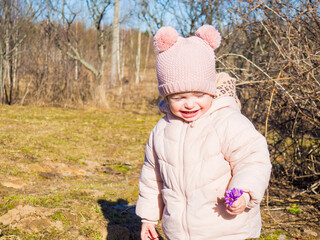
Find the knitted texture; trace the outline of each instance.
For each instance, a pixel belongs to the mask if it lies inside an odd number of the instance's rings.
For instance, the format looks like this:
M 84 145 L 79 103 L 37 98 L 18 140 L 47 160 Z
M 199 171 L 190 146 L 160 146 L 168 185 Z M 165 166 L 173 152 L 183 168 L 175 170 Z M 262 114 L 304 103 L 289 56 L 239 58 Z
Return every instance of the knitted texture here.
M 218 31 L 211 26 L 205 25 L 198 29 L 196 36 L 192 36 L 187 38 L 179 37 L 175 29 L 168 27 L 161 28 L 154 37 L 154 44 L 158 52 L 156 69 L 158 81 L 158 87 L 160 94 L 164 97 L 171 94 L 183 92 L 197 91 L 207 93 L 214 96 L 216 92 L 216 86 L 215 82 L 216 78 L 215 63 L 215 58 L 214 49 L 220 46 L 221 37 Z
M 236 87 L 235 82 L 236 84 L 236 80 L 235 78 L 231 78 L 227 73 L 220 73 L 218 78 L 216 80 L 217 88 L 217 92 L 216 96 L 217 98 L 225 96 L 229 96 L 236 97 Z
M 200 37 L 201 38 L 209 44 L 213 49 L 217 49 L 220 45 L 221 41 L 221 37 L 220 33 L 211 26 L 209 25 L 205 25 L 201 27 L 196 31 L 196 36 Z
M 234 97 L 239 106 L 240 110 L 241 108 L 241 104 L 236 94 L 236 79 L 231 77 L 226 73 L 222 72 L 223 73 L 219 73 L 217 78 L 216 81 L 216 98 L 224 97 L 225 96 L 229 96 Z
M 179 35 L 177 31 L 171 27 L 162 27 L 157 33 L 154 39 L 154 43 L 156 48 L 158 52 L 162 52 L 168 50 L 178 39 Z

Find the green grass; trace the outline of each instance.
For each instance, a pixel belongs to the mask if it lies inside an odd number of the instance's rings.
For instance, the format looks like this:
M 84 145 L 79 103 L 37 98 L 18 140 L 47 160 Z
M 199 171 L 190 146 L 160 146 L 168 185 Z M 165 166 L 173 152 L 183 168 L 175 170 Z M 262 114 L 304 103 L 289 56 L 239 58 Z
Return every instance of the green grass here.
M 291 239 L 287 232 L 283 231 L 275 231 L 272 233 L 262 234 L 259 239 L 264 240 L 278 240 L 279 237 L 282 236 L 281 240 L 282 239 L 287 239 L 287 240 Z

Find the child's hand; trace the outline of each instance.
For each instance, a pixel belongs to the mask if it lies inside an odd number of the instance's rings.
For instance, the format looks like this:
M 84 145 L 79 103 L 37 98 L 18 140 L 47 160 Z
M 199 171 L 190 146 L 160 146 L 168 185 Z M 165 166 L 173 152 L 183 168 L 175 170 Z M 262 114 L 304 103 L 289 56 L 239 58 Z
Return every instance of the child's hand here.
M 141 240 L 151 240 L 149 239 L 155 240 L 159 240 L 159 236 L 157 232 L 156 233 L 155 225 L 151 223 L 148 223 L 144 222 L 143 224 L 142 222 L 141 233 Z
M 245 210 L 246 206 L 246 201 L 243 195 L 237 199 L 232 205 L 230 208 L 227 203 L 226 205 L 227 209 L 225 210 L 231 215 L 237 215 L 241 213 Z

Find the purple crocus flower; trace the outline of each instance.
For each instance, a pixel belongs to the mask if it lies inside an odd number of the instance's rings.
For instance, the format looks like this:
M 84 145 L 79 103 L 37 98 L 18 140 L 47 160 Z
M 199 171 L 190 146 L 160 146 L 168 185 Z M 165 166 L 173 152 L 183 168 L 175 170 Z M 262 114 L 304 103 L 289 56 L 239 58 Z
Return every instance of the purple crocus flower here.
M 226 196 L 224 197 L 225 201 L 229 206 L 230 208 L 234 202 L 243 194 L 243 191 L 240 189 L 233 188 L 232 190 L 226 190 Z

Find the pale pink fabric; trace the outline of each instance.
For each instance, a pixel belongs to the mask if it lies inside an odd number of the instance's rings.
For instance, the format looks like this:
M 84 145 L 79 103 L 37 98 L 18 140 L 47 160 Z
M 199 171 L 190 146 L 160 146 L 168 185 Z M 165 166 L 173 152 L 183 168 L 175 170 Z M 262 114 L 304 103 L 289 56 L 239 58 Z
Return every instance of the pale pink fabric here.
M 208 112 L 195 122 L 187 123 L 176 118 L 169 113 L 161 119 L 152 131 L 145 152 L 145 160 L 140 179 L 140 192 L 136 208 L 137 215 L 146 220 L 155 221 L 162 219 L 162 229 L 169 240 L 186 240 L 190 239 L 207 240 L 235 240 L 259 237 L 261 226 L 261 220 L 259 203 L 262 199 L 269 180 L 271 168 L 266 140 L 254 127 L 248 119 L 242 115 L 234 98 L 229 96 L 216 99 Z M 247 208 L 241 215 L 231 216 L 225 211 L 224 197 L 225 189 L 239 188 L 251 196 Z
M 162 27 L 157 33 L 154 38 L 154 44 L 158 52 L 156 68 L 158 81 L 158 88 L 161 95 L 166 96 L 174 93 L 192 91 L 198 91 L 210 94 L 211 95 L 215 95 L 216 84 L 215 83 L 216 74 L 215 67 L 215 58 L 214 49 L 220 46 L 221 37 L 218 31 L 211 26 L 207 25 L 200 27 L 196 36 L 192 36 L 187 38 L 179 37 L 177 31 L 170 27 Z
M 195 35 L 201 38 L 210 45 L 213 49 L 217 49 L 220 46 L 221 42 L 221 36 L 219 32 L 214 28 L 210 25 L 204 25 L 197 30 Z
M 154 43 L 155 47 L 158 52 L 159 53 L 163 52 L 169 49 L 174 44 L 175 44 L 178 39 L 179 35 L 177 31 L 173 28 L 168 26 L 169 27 L 163 27 L 160 29 L 158 31 L 154 38 Z

